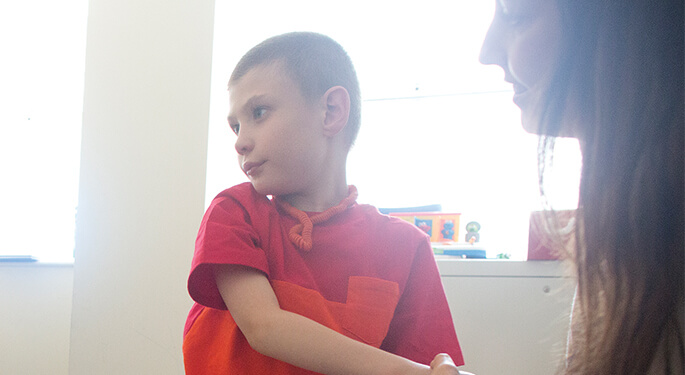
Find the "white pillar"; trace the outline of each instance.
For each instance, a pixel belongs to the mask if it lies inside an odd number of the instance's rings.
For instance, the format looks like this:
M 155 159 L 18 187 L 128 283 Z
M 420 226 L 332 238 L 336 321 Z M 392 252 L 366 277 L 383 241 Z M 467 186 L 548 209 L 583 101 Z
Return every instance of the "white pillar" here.
M 185 289 L 195 238 L 204 207 L 206 157 L 214 4 L 214 0 L 90 0 L 87 39 L 80 188 L 77 224 L 72 322 L 70 344 L 70 374 L 183 374 L 181 346 L 184 321 L 191 302 Z

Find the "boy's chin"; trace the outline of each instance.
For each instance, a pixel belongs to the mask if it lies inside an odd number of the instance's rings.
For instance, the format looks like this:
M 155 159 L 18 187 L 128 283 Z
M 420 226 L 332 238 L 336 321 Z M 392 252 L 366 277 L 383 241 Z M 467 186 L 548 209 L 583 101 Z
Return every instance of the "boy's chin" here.
M 250 181 L 255 191 L 261 195 L 269 196 L 282 195 L 279 190 L 272 186 L 270 186 L 262 181 L 255 181 L 254 179 Z
M 304 184 L 299 184 L 295 181 L 286 179 L 284 180 L 279 178 L 268 180 L 264 178 L 266 176 L 261 176 L 258 178 L 254 178 L 250 179 L 250 182 L 257 193 L 267 196 L 278 196 L 283 197 L 300 194 L 304 190 L 306 190 L 306 186 L 301 186 Z
M 256 191 L 261 194 L 264 195 L 272 195 L 272 193 L 268 192 L 268 189 L 263 185 L 265 184 L 259 183 L 259 182 L 252 179 L 250 179 L 250 182 L 255 190 Z

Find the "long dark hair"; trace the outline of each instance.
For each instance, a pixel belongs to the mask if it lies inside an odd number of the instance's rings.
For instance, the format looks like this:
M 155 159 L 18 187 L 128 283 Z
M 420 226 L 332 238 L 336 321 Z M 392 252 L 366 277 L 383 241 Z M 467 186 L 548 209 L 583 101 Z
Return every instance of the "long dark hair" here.
M 564 54 L 549 91 L 549 100 L 543 114 L 542 133 L 554 136 L 570 117 L 581 120 L 575 125 L 583 156 L 575 250 L 570 255 L 578 280 L 578 286 L 570 357 L 564 372 L 571 374 L 644 374 L 651 369 L 667 374 L 682 371 L 685 361 L 683 337 L 683 260 L 684 256 L 683 183 L 684 98 L 683 93 L 683 0 L 607 0 L 603 1 L 557 0 L 562 14 Z M 540 165 L 544 166 L 553 147 L 553 137 L 542 136 L 540 143 Z M 573 111 L 583 111 L 580 116 L 570 116 Z

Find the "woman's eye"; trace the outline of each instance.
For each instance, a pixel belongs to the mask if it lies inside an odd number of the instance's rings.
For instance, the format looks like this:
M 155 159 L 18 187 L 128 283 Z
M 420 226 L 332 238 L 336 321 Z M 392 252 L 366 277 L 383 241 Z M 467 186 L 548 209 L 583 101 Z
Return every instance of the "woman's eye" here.
M 509 25 L 514 26 L 518 26 L 522 24 L 524 20 L 523 18 L 518 16 L 512 15 L 506 15 L 505 18 L 506 21 Z
M 262 107 L 258 107 L 254 109 L 253 113 L 253 117 L 256 119 L 258 119 L 264 116 L 266 112 L 266 108 Z
M 234 124 L 231 124 L 229 125 L 232 131 L 237 135 L 238 135 L 240 128 L 240 124 L 236 124 L 238 123 Z
M 517 28 L 526 27 L 532 23 L 533 23 L 537 15 L 533 12 L 525 10 L 526 11 L 506 12 L 502 12 L 502 18 L 506 24 L 507 24 L 511 27 Z
M 507 24 L 511 26 L 518 26 L 525 21 L 526 16 L 519 10 L 513 11 L 509 9 L 503 5 L 499 10 L 499 14 L 502 20 Z

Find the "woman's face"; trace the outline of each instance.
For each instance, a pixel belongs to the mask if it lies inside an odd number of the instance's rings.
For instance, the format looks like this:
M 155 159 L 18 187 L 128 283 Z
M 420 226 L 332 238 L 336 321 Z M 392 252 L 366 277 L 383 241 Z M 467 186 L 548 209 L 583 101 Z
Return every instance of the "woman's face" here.
M 481 63 L 499 65 L 505 72 L 505 81 L 513 84 L 514 93 L 513 101 L 522 110 L 522 123 L 525 130 L 532 133 L 540 133 L 539 124 L 547 90 L 559 58 L 561 29 L 560 15 L 556 0 L 497 0 L 495 16 L 488 31 L 481 50 L 480 59 Z

